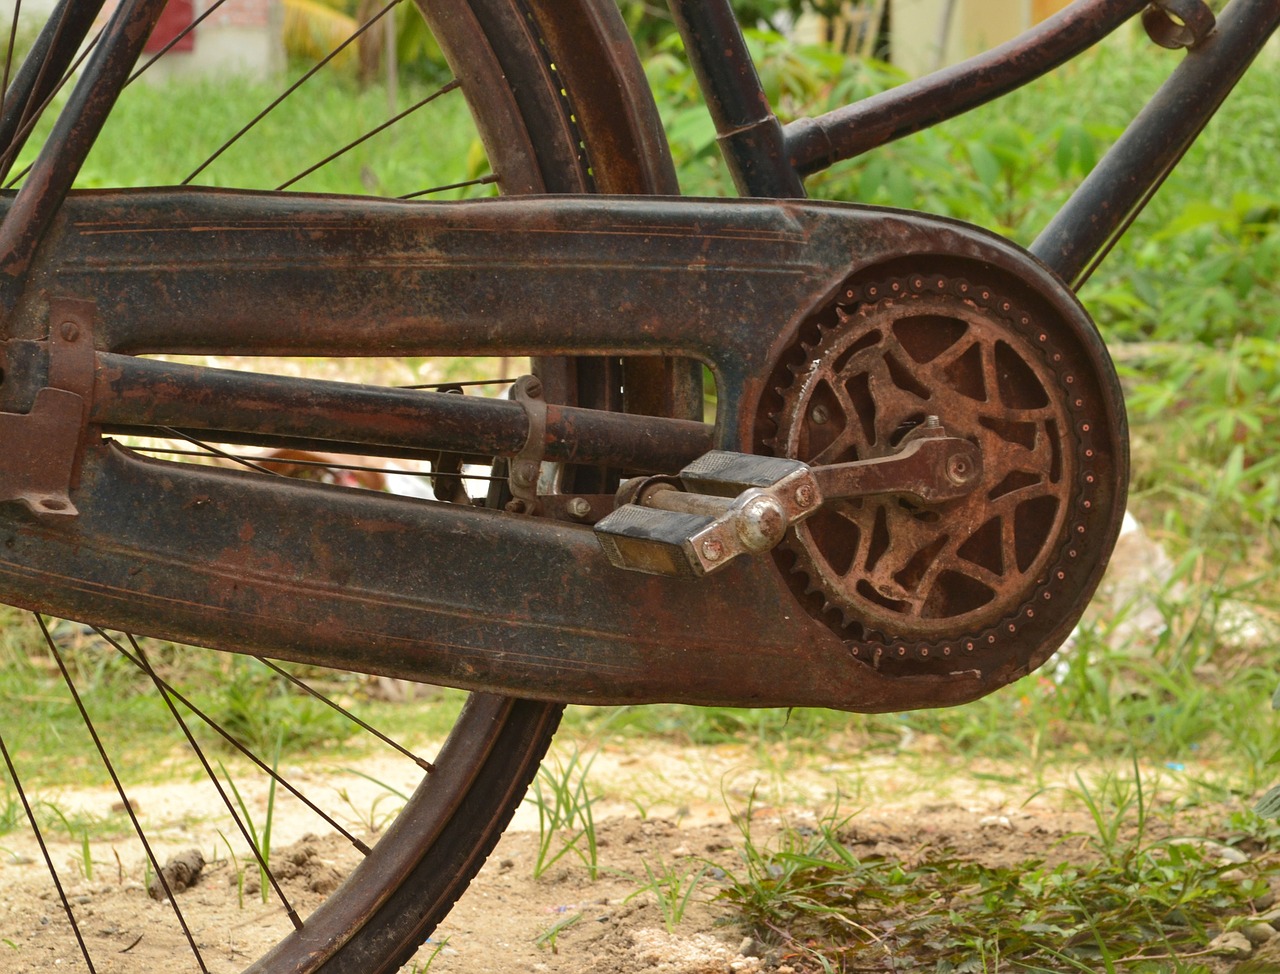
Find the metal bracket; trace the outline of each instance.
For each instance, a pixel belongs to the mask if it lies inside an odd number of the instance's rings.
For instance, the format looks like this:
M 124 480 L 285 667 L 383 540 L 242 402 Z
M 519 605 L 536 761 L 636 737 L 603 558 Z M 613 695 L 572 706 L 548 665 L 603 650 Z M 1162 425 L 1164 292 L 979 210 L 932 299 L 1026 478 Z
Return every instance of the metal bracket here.
M 0 502 L 18 500 L 37 515 L 74 516 L 79 513 L 69 497 L 77 475 L 80 451 L 92 388 L 95 359 L 91 332 L 96 308 L 91 302 L 56 298 L 50 302 L 50 326 L 48 339 L 49 385 L 37 391 L 29 413 L 0 413 Z
M 1172 50 L 1194 48 L 1204 41 L 1217 24 L 1212 9 L 1202 0 L 1155 0 L 1142 13 L 1141 19 L 1144 29 L 1152 41 L 1159 46 Z
M 547 404 L 543 396 L 542 381 L 535 376 L 528 375 L 517 378 L 509 396 L 523 407 L 528 421 L 528 432 L 525 444 L 519 453 L 510 460 L 508 482 L 513 499 L 506 507 L 512 513 L 535 514 L 539 511 L 538 487 L 546 445 Z

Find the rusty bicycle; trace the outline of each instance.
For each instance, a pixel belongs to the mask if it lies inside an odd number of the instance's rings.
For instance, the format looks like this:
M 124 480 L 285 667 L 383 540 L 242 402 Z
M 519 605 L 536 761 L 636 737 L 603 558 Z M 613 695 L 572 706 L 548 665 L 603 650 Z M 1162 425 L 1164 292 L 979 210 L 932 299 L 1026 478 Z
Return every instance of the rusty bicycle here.
M 1081 0 L 1004 47 L 822 116 L 781 124 L 764 97 L 741 30 L 725 0 L 669 0 L 741 199 L 682 199 L 654 101 L 616 6 L 604 0 L 417 0 L 454 76 L 435 94 L 465 98 L 501 196 L 460 202 L 236 191 L 186 183 L 148 188 L 76 190 L 76 178 L 165 5 L 163 0 L 123 0 L 100 30 L 102 0 L 61 0 L 6 90 L 0 120 L 0 165 L 7 182 L 0 235 L 0 601 L 96 626 L 237 653 L 456 687 L 473 693 L 411 800 L 347 881 L 248 970 L 362 972 L 397 969 L 448 911 L 495 844 L 555 731 L 562 705 L 663 702 L 890 711 L 964 703 L 1012 682 L 1044 662 L 1073 627 L 1097 585 L 1124 513 L 1128 452 L 1123 397 L 1104 345 L 1075 292 L 1164 179 L 1280 23 L 1280 0 L 1234 0 L 1216 16 L 1199 0 Z M 921 213 L 806 200 L 805 176 L 978 106 L 1048 72 L 1139 15 L 1155 43 L 1187 50 L 1168 81 L 1027 251 L 974 226 Z M 192 363 L 196 357 L 528 356 L 534 365 L 503 400 L 470 394 L 460 383 L 409 389 Z M 434 494 L 425 500 L 277 476 L 260 458 L 221 468 L 148 453 L 145 443 L 178 437 L 220 457 L 245 447 L 424 463 Z M 117 644 L 173 698 L 131 636 Z M 459 487 L 464 468 L 490 485 L 481 497 Z M 703 417 L 704 375 L 716 385 L 715 419 Z M 44 141 L 26 169 L 16 164 L 36 131 Z

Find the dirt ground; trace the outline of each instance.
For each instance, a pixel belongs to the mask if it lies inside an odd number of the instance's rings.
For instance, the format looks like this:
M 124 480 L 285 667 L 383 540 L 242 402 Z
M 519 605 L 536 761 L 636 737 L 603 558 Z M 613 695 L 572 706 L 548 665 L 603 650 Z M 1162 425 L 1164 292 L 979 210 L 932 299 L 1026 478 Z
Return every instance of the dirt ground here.
M 758 844 L 766 842 L 783 826 L 812 827 L 814 809 L 840 798 L 843 813 L 857 812 L 849 840 L 861 852 L 907 857 L 928 843 L 992 865 L 1011 865 L 1032 857 L 1083 856 L 1092 820 L 1067 793 L 1068 773 L 1059 781 L 1019 781 L 1016 770 L 969 767 L 952 775 L 909 753 L 794 765 L 784 756 L 734 747 L 682 748 L 645 742 L 607 746 L 598 753 L 589 778 L 596 801 L 600 876 L 593 882 L 582 863 L 569 854 L 538 880 L 532 878 L 539 840 L 536 810 L 527 803 L 466 896 L 415 959 L 416 970 L 458 974 L 508 974 L 526 971 L 550 974 L 750 974 L 793 971 L 793 960 L 744 935 L 725 904 L 713 901 L 720 869 L 740 870 L 744 827 Z M 194 847 L 209 861 L 197 885 L 177 895 L 210 974 L 238 971 L 286 929 L 282 908 L 261 903 L 242 843 L 231 840 L 227 822 L 192 810 L 210 807 L 196 785 L 188 779 L 137 789 L 131 797 L 150 820 L 162 823 L 154 834 L 160 859 Z M 99 972 L 195 971 L 169 906 L 146 896 L 142 853 L 125 839 L 89 837 L 90 868 L 86 876 L 83 843 L 51 829 L 51 850 Z M 3 839 L 0 863 L 0 974 L 85 970 L 35 843 L 17 830 Z M 339 836 L 316 837 L 309 813 L 281 801 L 274 820 L 272 858 L 299 913 L 305 916 L 353 865 L 357 854 Z M 386 790 L 338 768 L 300 767 L 285 771 L 366 827 L 387 812 Z M 653 871 L 669 865 L 688 875 L 707 866 L 683 920 L 669 931 L 653 894 L 646 892 L 646 862 Z M 87 788 L 45 797 L 65 812 L 110 808 L 112 792 Z M 379 759 L 357 765 L 368 777 L 403 788 L 412 783 L 413 770 Z M 1280 971 L 1259 952 L 1243 971 Z M 886 955 L 879 970 L 908 970 Z M 1232 972 L 1234 961 L 1216 960 L 1214 972 Z

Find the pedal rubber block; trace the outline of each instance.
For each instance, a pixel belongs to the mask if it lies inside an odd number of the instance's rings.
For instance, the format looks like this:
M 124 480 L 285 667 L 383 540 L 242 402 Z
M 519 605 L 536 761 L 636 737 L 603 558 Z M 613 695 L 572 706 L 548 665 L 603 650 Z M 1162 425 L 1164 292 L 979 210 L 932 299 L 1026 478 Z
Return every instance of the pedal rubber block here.
M 617 567 L 638 572 L 671 576 L 698 577 L 701 573 L 696 571 L 685 543 L 715 522 L 715 518 L 705 515 L 671 512 L 625 504 L 597 523 L 594 528 L 595 534 L 611 563 Z
M 735 496 L 750 488 L 769 488 L 807 466 L 801 461 L 783 458 L 769 457 L 725 451 L 710 451 L 682 469 L 679 476 L 686 489 L 692 492 L 724 496 Z

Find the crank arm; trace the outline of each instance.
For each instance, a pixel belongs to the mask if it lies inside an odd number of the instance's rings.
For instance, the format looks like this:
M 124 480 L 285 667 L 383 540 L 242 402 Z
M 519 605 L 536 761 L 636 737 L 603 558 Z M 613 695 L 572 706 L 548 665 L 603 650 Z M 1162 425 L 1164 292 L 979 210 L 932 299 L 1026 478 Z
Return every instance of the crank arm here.
M 978 446 L 964 439 L 946 436 L 936 418 L 931 416 L 918 435 L 889 456 L 833 465 L 811 467 L 799 461 L 720 452 L 708 454 L 682 470 L 677 478 L 642 478 L 624 485 L 619 508 L 595 525 L 595 532 L 610 562 L 620 568 L 644 573 L 701 577 L 719 571 L 740 555 L 760 555 L 776 547 L 790 528 L 816 514 L 825 503 L 882 494 L 900 494 L 925 505 L 961 498 L 975 487 L 983 470 Z

